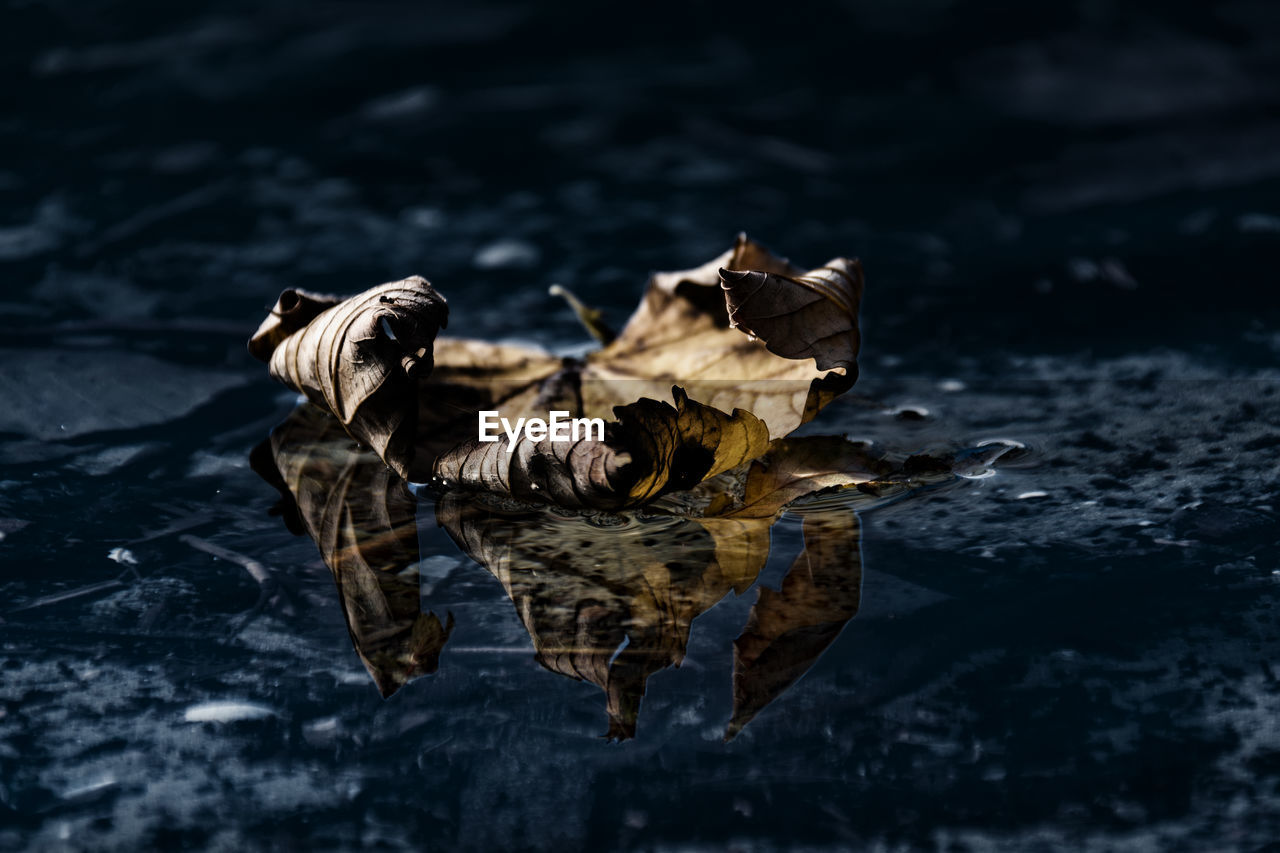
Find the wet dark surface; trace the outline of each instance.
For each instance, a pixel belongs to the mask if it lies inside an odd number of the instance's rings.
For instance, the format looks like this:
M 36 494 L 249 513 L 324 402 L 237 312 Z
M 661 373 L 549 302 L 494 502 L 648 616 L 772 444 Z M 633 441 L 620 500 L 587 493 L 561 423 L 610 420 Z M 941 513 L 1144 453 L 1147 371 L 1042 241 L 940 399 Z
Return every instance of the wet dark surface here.
M 863 847 L 1255 849 L 1277 836 L 1280 690 L 1275 620 L 1280 470 L 1280 301 L 1273 286 L 1280 245 L 1280 21 L 1273 4 L 1066 3 L 1047 9 L 918 1 L 903 5 L 850 3 L 789 18 L 702 7 L 634 10 L 622 21 L 588 5 L 402 5 L 10 3 L 0 40 L 5 83 L 0 140 L 0 847 L 48 849 L 416 846 L 746 849 Z M 733 706 L 733 647 L 763 587 L 777 588 L 802 547 L 801 514 L 781 518 L 757 589 L 728 593 L 693 622 L 683 663 L 650 676 L 633 740 L 606 743 L 605 693 L 546 670 L 504 585 L 461 551 L 425 500 L 417 508 L 422 604 L 456 620 L 436 670 L 383 699 L 353 648 L 331 574 L 314 543 L 268 513 L 279 496 L 249 468 L 249 454 L 295 406 L 243 345 L 283 287 L 347 293 L 418 272 L 450 298 L 450 333 L 582 351 L 589 339 L 546 286 L 559 281 L 621 323 L 651 270 L 689 268 L 727 249 L 740 229 L 803 264 L 858 254 L 867 270 L 860 383 L 805 432 L 873 440 L 895 452 L 1014 439 L 1028 447 L 982 479 L 963 479 L 861 515 L 861 607 L 808 672 L 725 744 Z

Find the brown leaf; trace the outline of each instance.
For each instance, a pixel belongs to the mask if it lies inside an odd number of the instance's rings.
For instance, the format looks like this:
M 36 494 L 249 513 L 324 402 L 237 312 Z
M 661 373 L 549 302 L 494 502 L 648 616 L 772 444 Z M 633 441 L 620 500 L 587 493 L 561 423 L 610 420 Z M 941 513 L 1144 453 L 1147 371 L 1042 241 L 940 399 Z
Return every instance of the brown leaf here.
M 599 417 L 611 421 L 604 442 L 520 441 L 509 454 L 503 443 L 468 441 L 438 459 L 434 473 L 451 484 L 496 490 L 522 499 L 545 500 L 573 507 L 619 508 L 641 504 L 667 493 L 684 489 L 764 453 L 770 439 L 787 435 L 850 385 L 856 375 L 857 311 L 862 281 L 839 276 L 834 269 L 856 270 L 856 262 L 833 262 L 830 268 L 807 274 L 742 236 L 733 250 L 702 267 L 682 273 L 659 273 L 651 279 L 640 307 L 614 342 L 578 365 L 565 366 L 538 384 L 510 393 L 496 410 L 513 423 L 520 417 L 545 416 L 553 404 L 577 417 Z M 756 295 L 737 294 L 755 318 L 771 300 L 781 312 L 772 325 L 757 319 L 760 341 L 732 328 L 720 269 L 749 267 L 765 278 Z M 806 324 L 815 324 L 819 337 L 805 331 Z M 670 388 L 674 406 L 664 403 Z
M 557 359 L 537 350 L 445 339 L 436 342 L 436 373 L 429 377 L 431 340 L 445 319 L 444 301 L 420 278 L 381 287 L 316 313 L 322 302 L 295 295 L 281 303 L 250 346 L 260 351 L 274 345 L 271 363 L 274 374 L 335 414 L 352 436 L 372 447 L 399 475 L 421 481 L 431 473 L 445 483 L 569 506 L 614 509 L 638 505 L 693 485 L 765 453 L 769 440 L 786 436 L 855 382 L 857 367 L 857 313 L 862 284 L 858 263 L 839 259 L 808 273 L 742 236 L 731 250 L 698 269 L 652 276 L 641 304 L 616 340 L 582 360 Z M 548 419 L 551 410 L 608 421 L 604 438 L 572 442 L 522 439 L 508 451 L 507 441 L 488 443 L 475 439 L 479 411 L 491 409 L 514 424 L 520 417 Z M 579 304 L 579 313 L 599 321 L 598 313 Z
M 433 361 L 433 345 L 437 330 L 447 324 L 447 305 L 424 278 L 416 277 L 385 284 L 316 312 L 307 323 L 278 341 L 278 336 L 323 303 L 281 296 L 279 326 L 273 327 L 271 317 L 253 340 L 262 352 L 275 341 L 269 360 L 271 374 L 335 415 L 353 438 L 368 446 L 402 476 L 407 475 L 413 458 L 417 415 L 417 376 L 431 372 Z M 291 306 L 302 306 L 297 320 L 290 313 Z
M 618 420 L 607 428 L 604 440 L 582 438 L 576 441 L 532 440 L 522 436 L 509 451 L 503 442 L 483 442 L 473 439 L 440 457 L 435 473 L 450 483 L 471 486 L 479 484 L 523 500 L 549 501 L 563 507 L 616 509 L 642 504 L 665 492 L 686 488 L 759 455 L 769 445 L 766 428 L 752 413 L 736 410 L 731 415 L 690 400 L 679 387 L 672 389 L 675 406 L 645 398 L 614 409 Z
M 853 385 L 857 374 L 856 356 L 859 345 L 857 314 L 862 287 L 858 262 L 839 259 L 828 266 L 858 271 L 856 285 L 842 278 L 827 288 L 825 267 L 808 274 L 740 234 L 735 248 L 701 267 L 681 273 L 659 273 L 651 279 L 640 306 L 613 344 L 587 358 L 589 376 L 618 382 L 622 380 L 647 380 L 658 387 L 680 384 L 693 399 L 728 412 L 738 408 L 750 411 L 767 424 L 771 438 L 781 438 L 812 418 L 829 401 Z M 725 279 L 721 272 L 748 271 L 769 284 L 750 293 Z M 757 328 L 734 329 L 730 309 L 730 298 L 737 298 L 750 313 Z M 776 314 L 770 321 L 757 315 Z
M 728 269 L 719 271 L 726 296 L 731 325 L 760 339 L 769 351 L 788 359 L 814 358 L 817 370 L 839 369 L 856 376 L 856 359 L 860 343 L 857 320 L 863 289 L 863 276 L 860 262 L 838 257 L 820 268 L 804 275 L 787 275 L 769 272 Z

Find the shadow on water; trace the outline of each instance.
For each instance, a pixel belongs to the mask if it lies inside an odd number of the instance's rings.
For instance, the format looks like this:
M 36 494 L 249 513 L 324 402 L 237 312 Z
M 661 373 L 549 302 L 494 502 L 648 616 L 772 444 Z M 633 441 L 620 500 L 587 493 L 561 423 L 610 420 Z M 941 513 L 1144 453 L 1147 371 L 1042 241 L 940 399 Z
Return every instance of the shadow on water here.
M 764 708 L 779 698 L 809 670 L 860 609 L 862 572 L 860 511 L 953 482 L 1014 447 L 1012 443 L 937 457 L 913 456 L 897 462 L 869 446 L 823 435 L 780 442 L 766 459 L 638 509 L 622 512 L 577 511 L 476 491 L 416 491 L 372 453 L 355 446 L 337 421 L 311 404 L 301 404 L 252 453 L 252 467 L 282 494 L 276 509 L 292 531 L 310 536 L 331 571 L 354 648 L 385 698 L 418 677 L 435 672 L 456 622 L 445 601 L 438 612 L 423 612 L 420 601 L 418 528 L 421 502 L 433 501 L 435 520 L 463 552 L 500 582 L 531 639 L 536 660 L 550 672 L 597 685 L 606 695 L 609 740 L 632 739 L 649 676 L 684 662 L 693 621 L 734 593 L 741 595 L 756 583 L 769 558 L 772 527 L 786 511 L 802 515 L 803 547 L 777 589 L 762 587 L 733 645 L 733 709 L 723 739 L 731 740 Z M 803 461 L 821 458 L 829 464 L 843 453 L 869 474 L 856 488 L 811 488 L 811 498 L 761 513 L 735 513 L 734 491 L 750 493 Z

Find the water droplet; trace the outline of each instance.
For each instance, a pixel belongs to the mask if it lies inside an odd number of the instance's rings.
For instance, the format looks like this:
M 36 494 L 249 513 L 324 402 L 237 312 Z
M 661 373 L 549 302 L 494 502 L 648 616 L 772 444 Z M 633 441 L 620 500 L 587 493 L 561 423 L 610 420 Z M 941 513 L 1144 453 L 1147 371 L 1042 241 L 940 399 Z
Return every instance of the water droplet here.
M 135 565 L 139 563 L 130 550 L 118 547 L 111 550 L 108 554 L 108 558 L 120 564 Z

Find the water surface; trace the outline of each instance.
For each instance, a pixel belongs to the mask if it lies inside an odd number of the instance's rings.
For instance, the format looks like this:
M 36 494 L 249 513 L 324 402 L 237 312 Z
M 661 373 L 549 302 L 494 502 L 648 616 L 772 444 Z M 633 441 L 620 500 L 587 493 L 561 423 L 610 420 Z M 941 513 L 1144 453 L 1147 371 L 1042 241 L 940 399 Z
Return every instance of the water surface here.
M 1254 848 L 1277 835 L 1277 525 L 1280 311 L 1272 283 L 1280 237 L 1280 130 L 1275 121 L 1280 28 L 1271 5 L 1078 4 L 990 15 L 969 4 L 912 3 L 901 13 L 857 3 L 772 24 L 700 7 L 599 32 L 597 13 L 575 6 L 304 8 L 281 2 L 183 7 L 16 4 L 3 37 L 10 109 L 0 123 L 0 644 L 0 844 L 17 848 L 386 846 L 677 848 Z M 510 579 L 474 558 L 501 530 L 468 541 L 428 492 L 402 494 L 414 515 L 379 546 L 406 561 L 391 598 L 453 627 L 433 658 L 433 626 L 422 623 L 416 679 L 376 681 L 362 659 L 323 547 L 290 529 L 249 456 L 298 403 L 245 354 L 244 341 L 285 286 L 344 293 L 420 272 L 450 298 L 452 333 L 581 352 L 590 342 L 547 286 L 559 281 L 621 323 L 653 269 L 685 269 L 723 252 L 740 229 L 803 264 L 858 254 L 867 270 L 860 383 L 805 432 L 871 442 L 896 455 L 1014 440 L 1026 449 L 901 500 L 867 509 L 828 498 L 772 524 L 765 568 L 744 587 L 691 566 L 658 592 L 615 568 Z M 735 643 L 814 542 L 843 540 L 838 572 L 811 575 L 820 613 L 755 697 L 772 696 L 735 735 Z M 629 740 L 611 743 L 610 695 L 590 678 L 613 661 L 647 674 Z M 570 516 L 509 526 L 579 543 L 631 541 Z M 656 521 L 665 540 L 702 559 L 713 551 L 701 534 Z M 623 625 L 660 626 L 622 648 Z

